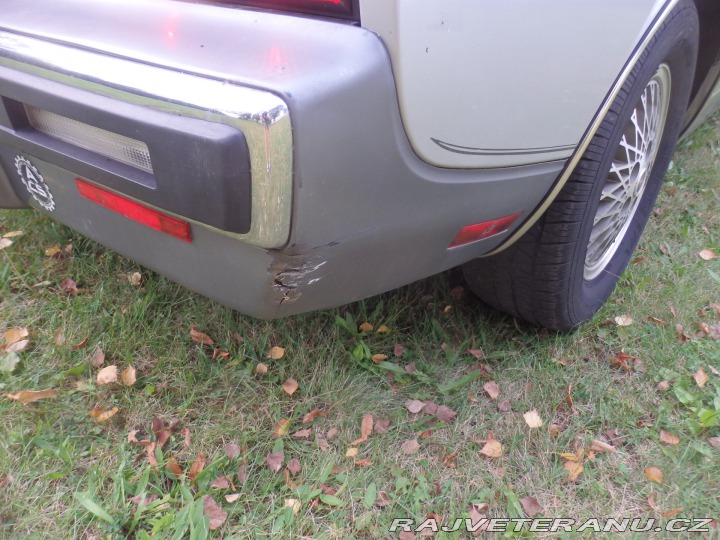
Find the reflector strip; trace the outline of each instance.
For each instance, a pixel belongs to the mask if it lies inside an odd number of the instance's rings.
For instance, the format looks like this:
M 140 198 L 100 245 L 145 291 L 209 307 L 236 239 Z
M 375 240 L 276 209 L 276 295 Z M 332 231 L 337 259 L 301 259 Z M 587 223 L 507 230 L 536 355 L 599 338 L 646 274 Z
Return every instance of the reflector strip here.
M 137 168 L 152 174 L 153 170 L 149 150 L 146 144 L 140 141 L 99 128 L 47 111 L 30 106 L 25 104 L 28 119 L 32 127 L 38 131 L 65 142 Z
M 192 238 L 189 223 L 161 213 L 155 210 L 111 192 L 76 177 L 76 185 L 81 196 L 123 216 L 137 222 L 186 242 L 191 242 Z
M 511 225 L 521 216 L 522 211 L 514 214 L 488 221 L 463 227 L 450 244 L 449 248 L 455 247 L 491 237 L 504 232 L 508 230 Z

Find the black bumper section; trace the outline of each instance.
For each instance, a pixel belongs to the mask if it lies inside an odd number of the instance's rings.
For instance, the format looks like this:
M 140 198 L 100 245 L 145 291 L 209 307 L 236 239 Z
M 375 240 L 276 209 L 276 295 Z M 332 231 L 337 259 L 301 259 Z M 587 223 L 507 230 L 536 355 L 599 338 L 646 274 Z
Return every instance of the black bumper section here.
M 232 233 L 246 233 L 251 228 L 251 189 L 249 152 L 243 133 L 230 126 L 151 110 L 0 67 L 0 145 L 40 158 L 132 198 L 186 218 Z M 148 148 L 153 167 L 152 173 L 116 161 L 35 130 L 28 121 L 25 104 L 145 143 Z M 6 170 L 19 198 L 26 200 L 30 197 L 14 171 Z

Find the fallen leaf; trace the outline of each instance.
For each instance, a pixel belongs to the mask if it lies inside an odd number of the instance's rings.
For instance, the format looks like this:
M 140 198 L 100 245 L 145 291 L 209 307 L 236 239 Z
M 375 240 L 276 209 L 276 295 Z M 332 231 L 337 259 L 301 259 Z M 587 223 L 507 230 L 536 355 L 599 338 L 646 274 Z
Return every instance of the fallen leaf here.
M 320 416 L 325 417 L 326 417 L 328 413 L 319 409 L 314 409 L 308 413 L 303 417 L 302 422 L 306 424 L 311 422 Z
M 10 399 L 18 401 L 24 404 L 31 403 L 42 399 L 54 397 L 54 396 L 58 395 L 58 390 L 48 389 L 46 390 L 35 391 L 27 390 L 20 391 L 14 394 L 4 394 Z
M 649 482 L 653 482 L 658 484 L 662 484 L 663 480 L 663 473 L 658 467 L 652 466 L 644 469 L 644 473 L 646 478 Z
M 226 455 L 229 459 L 234 459 L 240 456 L 241 452 L 240 446 L 234 443 L 229 443 L 224 446 L 224 451 Z
M 658 391 L 666 392 L 665 391 L 669 390 L 670 386 L 670 382 L 666 380 L 659 382 L 656 388 L 657 388 Z
M 419 443 L 418 443 L 417 439 L 410 439 L 402 443 L 401 449 L 405 455 L 411 455 L 417 453 L 420 447 Z
M 509 400 L 504 400 L 498 403 L 498 410 L 501 412 L 510 412 L 511 410 L 511 404 Z
M 445 405 L 442 405 L 437 408 L 437 412 L 435 414 L 437 418 L 441 421 L 446 423 L 450 423 L 457 415 L 457 413 Z
M 692 339 L 685 333 L 682 325 L 678 323 L 675 326 L 676 333 L 679 339 L 682 343 L 686 343 Z
M 277 346 L 273 346 L 270 350 L 267 355 L 267 358 L 274 360 L 278 360 L 282 358 L 285 354 L 285 348 L 284 348 Z
M 284 384 L 283 382 L 282 389 L 290 396 L 292 396 L 298 388 L 299 386 L 296 380 L 289 378 Z
M 210 530 L 216 530 L 224 524 L 228 516 L 228 515 L 216 502 L 211 495 L 205 495 L 203 498 L 203 514 L 209 517 L 210 522 L 209 526 Z
M 20 361 L 20 358 L 15 351 L 9 351 L 8 353 L 0 357 L 0 372 L 11 373 L 15 370 Z M 20 341 L 15 343 L 21 343 Z
M 487 441 L 483 447 L 479 452 L 484 455 L 493 459 L 497 459 L 502 456 L 503 450 L 501 443 L 494 439 L 492 439 Z
M 60 346 L 64 344 L 66 340 L 65 331 L 63 327 L 59 327 L 61 328 L 58 328 L 55 334 L 54 341 L 55 345 Z
M 708 376 L 702 368 L 700 368 L 693 376 L 693 378 L 698 386 L 702 388 L 708 382 L 709 378 Z
M 263 375 L 268 373 L 268 366 L 265 364 L 261 362 L 260 364 L 259 362 L 255 368 L 255 372 L 258 374 Z
M 395 357 L 400 357 L 402 356 L 405 349 L 404 345 L 397 343 L 394 346 L 393 352 Z
M 346 450 L 345 456 L 348 457 L 352 458 L 356 457 L 359 453 L 359 452 L 358 448 L 352 447 Z
M 190 430 L 186 428 L 181 431 L 181 433 L 184 437 L 184 444 L 186 448 L 191 448 Z
M 230 482 L 225 476 L 221 475 L 209 485 L 211 488 L 220 489 L 228 489 L 232 486 Z
M 4 249 L 12 245 L 13 241 L 7 238 L 0 238 L 0 250 Z
M 498 398 L 500 391 L 498 386 L 495 381 L 488 381 L 483 385 L 483 389 L 487 395 L 490 399 L 495 400 Z
M 591 450 L 597 453 L 612 453 L 616 452 L 616 448 L 613 446 L 605 442 L 598 439 L 596 439 L 591 442 L 590 449 Z
M 711 249 L 703 249 L 699 254 L 700 258 L 707 261 L 710 260 L 717 259 L 718 255 L 714 253 Z
M 376 331 L 376 333 L 381 334 L 385 334 L 389 333 L 389 328 L 385 325 L 381 325 Z
M 80 342 L 72 347 L 73 352 L 74 351 L 84 348 L 87 344 L 89 340 L 89 338 L 86 338 Z
M 376 420 L 373 428 L 376 433 L 380 434 L 384 434 L 388 432 L 391 420 L 387 419 L 380 419 Z
M 197 456 L 190 469 L 188 473 L 188 478 L 193 481 L 202 471 L 205 467 L 206 463 L 206 459 L 205 454 L 201 452 Z
M 422 402 L 424 405 L 423 412 L 427 414 L 434 415 L 437 413 L 438 407 L 435 403 L 429 400 L 425 400 Z
M 661 430 L 660 433 L 660 442 L 665 444 L 674 446 L 680 444 L 680 439 L 677 435 Z
M 119 411 L 119 407 L 113 407 L 111 410 L 106 407 L 96 407 L 90 411 L 89 415 L 98 423 L 102 423 L 108 420 L 112 417 Z
M 368 457 L 361 459 L 354 462 L 355 465 L 359 467 L 365 467 L 371 465 L 371 461 L 369 457 Z
M 140 441 L 140 444 L 147 442 L 146 446 L 145 444 L 147 458 L 149 463 L 153 467 L 158 465 L 157 459 L 155 455 L 155 451 L 157 447 L 157 443 L 155 441 L 149 442 L 151 441 Z
M 11 238 L 20 236 L 24 234 L 23 231 L 18 230 L 16 231 L 12 231 L 4 234 L 3 237 L 4 238 Z
M 59 245 L 55 245 L 51 247 L 46 249 L 44 253 L 46 257 L 54 257 L 61 253 L 62 251 Z
M 370 332 L 374 329 L 373 325 L 368 322 L 363 322 L 363 323 L 359 325 L 359 330 L 362 332 Z
M 28 329 L 24 327 L 16 327 L 8 329 L 4 333 L 4 339 L 7 345 L 11 345 L 20 341 L 25 340 L 29 335 Z
M 286 466 L 289 472 L 294 476 L 298 474 L 301 471 L 302 467 L 298 459 L 296 458 L 292 458 L 287 464 Z
M 554 423 L 553 423 L 548 428 L 550 436 L 553 438 L 557 438 L 562 430 L 563 430 L 563 428 L 560 424 Z
M 120 376 L 122 381 L 125 386 L 131 386 L 135 384 L 136 380 L 136 372 L 135 368 L 131 365 L 129 365 L 121 372 Z
M 711 437 L 707 439 L 707 440 L 710 445 L 717 450 L 720 450 L 720 437 Z
M 112 365 L 104 368 L 100 370 L 97 374 L 96 380 L 98 385 L 105 385 L 116 382 L 118 378 L 117 367 L 116 365 Z
M 387 360 L 388 356 L 384 354 L 374 354 L 376 355 L 372 355 L 371 359 L 375 364 L 379 364 L 382 362 Z
M 544 424 L 538 413 L 535 409 L 533 409 L 523 414 L 523 417 L 526 423 L 531 429 L 535 429 L 540 427 Z
M 193 327 L 190 331 L 190 336 L 193 341 L 206 345 L 213 345 L 214 342 L 208 335 L 197 330 Z
M 166 462 L 165 468 L 177 477 L 183 476 L 184 472 L 182 468 L 174 457 L 169 457 Z
M 301 508 L 301 501 L 297 499 L 285 499 L 284 502 L 284 508 L 291 508 L 294 515 L 296 515 L 300 512 Z
M 467 352 L 477 359 L 481 359 L 484 357 L 484 353 L 482 349 L 467 349 L 466 353 Z
M 232 503 L 239 499 L 241 495 L 242 494 L 236 493 L 235 494 L 231 494 L 225 495 L 225 499 L 228 503 Z
M 23 351 L 29 343 L 29 339 L 20 340 L 6 346 L 4 350 L 10 353 L 15 353 Z
M 539 513 L 543 513 L 544 511 L 540 505 L 535 497 L 531 496 L 526 496 L 519 500 L 527 517 L 531 518 Z
M 473 537 L 477 537 L 488 529 L 490 523 L 485 512 L 489 509 L 489 505 L 485 502 L 480 504 L 471 504 L 469 512 L 470 518 L 469 517 Z
M 326 438 L 329 440 L 333 439 L 337 434 L 338 430 L 334 428 L 331 428 L 326 434 Z
M 273 437 L 278 438 L 282 437 L 287 434 L 289 427 L 290 423 L 290 419 L 281 418 L 276 424 L 273 430 Z
M 301 438 L 305 439 L 309 438 L 312 432 L 311 428 L 307 429 L 305 429 L 299 430 L 293 433 L 291 437 L 300 439 Z
M 567 461 L 563 463 L 563 467 L 567 472 L 565 480 L 567 482 L 573 482 L 577 480 L 583 471 L 583 466 L 581 463 L 573 461 Z
M 667 511 L 661 511 L 657 506 L 654 499 L 655 494 L 651 493 L 648 498 L 648 502 L 651 508 L 657 513 L 663 517 L 667 518 L 671 518 L 675 516 L 684 510 L 684 507 L 682 507 Z
M 282 467 L 282 464 L 284 460 L 284 453 L 281 451 L 279 452 L 270 453 L 267 457 L 265 461 L 270 470 L 276 473 L 279 472 Z
M 369 436 L 373 431 L 374 420 L 372 414 L 367 414 L 363 416 L 361 423 L 361 437 L 349 444 L 353 446 L 366 442 Z
M 140 507 L 140 506 L 144 507 L 150 504 L 158 499 L 158 495 L 142 493 L 129 499 L 129 501 L 135 504 Z
M 105 355 L 102 349 L 98 346 L 88 360 L 88 362 L 92 367 L 96 368 L 100 368 L 104 363 L 105 359 Z
M 614 318 L 617 325 L 622 327 L 627 326 L 629 326 L 633 324 L 633 319 L 630 315 L 626 314 L 618 316 Z
M 77 283 L 70 278 L 66 278 L 60 283 L 60 287 L 63 293 L 74 296 L 74 295 L 78 295 L 80 291 L 77 287 Z

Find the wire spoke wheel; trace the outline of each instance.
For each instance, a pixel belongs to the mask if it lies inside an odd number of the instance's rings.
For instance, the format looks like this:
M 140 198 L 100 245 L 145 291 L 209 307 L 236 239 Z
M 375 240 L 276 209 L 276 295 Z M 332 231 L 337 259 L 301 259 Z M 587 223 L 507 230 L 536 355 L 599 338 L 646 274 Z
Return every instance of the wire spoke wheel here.
M 671 89 L 671 75 L 669 66 L 663 63 L 658 68 L 655 74 L 646 86 L 626 125 L 620 142 L 617 148 L 601 193 L 600 200 L 594 219 L 586 254 L 584 268 L 584 280 L 590 281 L 596 278 L 603 272 L 624 238 L 646 188 L 662 137 L 668 111 Z

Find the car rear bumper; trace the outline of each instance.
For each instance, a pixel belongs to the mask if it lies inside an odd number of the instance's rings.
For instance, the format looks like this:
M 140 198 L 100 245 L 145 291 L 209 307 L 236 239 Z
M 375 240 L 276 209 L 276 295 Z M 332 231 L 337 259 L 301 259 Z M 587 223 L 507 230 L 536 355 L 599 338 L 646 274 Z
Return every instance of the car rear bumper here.
M 378 36 L 352 25 L 202 4 L 169 1 L 101 3 L 88 0 L 69 0 L 61 6 L 49 0 L 8 0 L 0 30 L 0 157 L 0 207 L 31 205 L 84 234 L 194 290 L 253 316 L 270 318 L 342 304 L 394 288 L 468 261 L 495 248 L 513 229 L 484 240 L 447 249 L 461 227 L 520 212 L 527 215 L 538 205 L 562 170 L 563 161 L 495 170 L 447 170 L 424 164 L 411 150 L 401 124 L 390 60 Z M 147 143 L 153 163 L 153 174 L 140 174 L 125 165 L 39 133 L 23 119 L 24 104 Z M 191 223 L 192 242 L 185 242 L 148 228 L 82 197 L 77 188 L 77 177 Z M 15 165 L 18 155 L 33 163 L 53 197 L 53 210 L 44 209 L 23 185 Z

